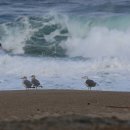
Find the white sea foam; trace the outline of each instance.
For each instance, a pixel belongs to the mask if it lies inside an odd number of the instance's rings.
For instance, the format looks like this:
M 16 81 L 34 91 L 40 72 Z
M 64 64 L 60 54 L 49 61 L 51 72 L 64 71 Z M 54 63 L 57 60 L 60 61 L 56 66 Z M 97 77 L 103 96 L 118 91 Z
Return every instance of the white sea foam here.
M 8 51 L 12 52 L 14 54 L 24 54 L 24 49 L 22 48 L 26 46 L 25 45 L 26 42 L 30 37 L 33 33 L 34 32 L 30 25 L 27 17 L 21 17 L 21 23 L 22 21 L 21 25 L 19 24 L 18 26 L 17 23 L 14 23 L 15 24 L 17 25 L 13 25 L 13 23 L 11 23 L 2 24 L 1 27 L 1 28 L 3 31 L 1 42 L 4 49 L 6 49 Z
M 130 89 L 128 89 L 128 85 L 130 84 L 129 78 L 130 70 L 130 64 L 129 60 L 125 59 L 113 58 L 107 58 L 103 59 L 103 58 L 87 60 L 80 60 L 49 58 L 42 58 L 14 56 L 4 55 L 5 56 L 0 56 L 0 74 L 1 72 L 0 79 L 0 88 L 1 90 L 14 89 L 24 89 L 20 78 L 23 76 L 27 76 L 30 80 L 30 75 L 35 74 L 44 86 L 45 89 L 87 89 L 84 83 L 85 80 L 81 78 L 81 77 L 86 75 L 98 82 L 99 86 L 93 89 L 99 90 L 103 90 L 130 91 Z M 124 87 L 124 81 L 126 85 Z
M 108 25 L 107 21 L 105 21 L 103 25 L 99 24 L 99 21 L 96 25 L 95 21 L 89 20 L 84 21 L 72 19 L 70 19 L 66 16 L 62 16 L 62 17 L 53 14 L 48 14 L 50 15 L 50 17 L 53 15 L 54 19 L 47 23 L 44 20 L 41 26 L 34 29 L 30 24 L 29 19 L 30 18 L 26 17 L 21 18 L 21 22 L 20 20 L 18 25 L 17 21 L 15 24 L 17 24 L 15 26 L 11 25 L 11 27 L 7 24 L 2 24 L 1 27 L 4 33 L 3 33 L 1 37 L 2 37 L 1 41 L 4 48 L 8 51 L 10 51 L 15 54 L 23 54 L 24 52 L 24 48 L 26 45 L 27 40 L 30 40 L 30 37 L 35 34 L 33 33 L 42 27 L 46 25 L 55 24 L 53 25 L 58 24 L 64 28 L 68 29 L 68 34 L 60 34 L 61 28 L 59 29 L 58 29 L 47 35 L 43 35 L 44 39 L 49 43 L 56 42 L 55 40 L 55 36 L 68 36 L 67 40 L 64 41 L 60 43 L 61 47 L 66 50 L 66 54 L 70 57 L 75 57 L 79 56 L 84 57 L 102 57 L 106 56 L 111 57 L 109 56 L 118 57 L 122 56 L 128 58 L 130 54 L 130 50 L 129 52 L 130 46 L 130 36 L 129 38 L 130 31 L 130 27 L 121 29 L 121 27 L 109 27 L 112 23 L 111 21 Z M 113 21 L 113 25 L 115 25 L 114 21 Z M 116 22 L 120 25 L 117 21 Z M 45 44 L 44 42 L 43 45 Z
M 71 37 L 62 45 L 67 51 L 67 55 L 71 57 L 81 56 L 84 57 L 100 57 L 109 56 L 107 57 L 114 56 L 124 56 L 129 57 L 130 55 L 130 50 L 129 52 L 130 46 L 130 39 L 129 35 L 130 33 L 130 29 L 126 30 L 126 31 L 114 29 L 110 29 L 106 27 L 92 27 L 88 33 L 86 30 L 86 36 L 83 32 L 83 35 L 81 35 L 83 30 L 81 29 L 82 30 L 79 29 L 73 32 L 70 31 L 71 35 Z M 79 34 L 80 32 L 81 31 L 81 34 Z
M 114 28 L 110 28 L 104 24 L 105 25 L 92 25 L 86 22 L 82 23 L 78 21 L 71 20 L 65 17 L 66 18 L 60 21 L 61 25 L 62 25 L 68 29 L 68 40 L 61 42 L 60 46 L 65 49 L 68 57 L 64 58 L 58 58 L 38 57 L 33 57 L 25 55 L 24 56 L 12 55 L 4 54 L 0 55 L 0 89 L 4 90 L 11 89 L 24 89 L 21 83 L 21 76 L 28 76 L 35 74 L 43 84 L 45 89 L 87 89 L 84 84 L 84 80 L 80 78 L 86 75 L 98 82 L 99 86 L 93 89 L 102 90 L 129 91 L 130 81 L 130 61 L 130 38 L 129 36 L 130 32 L 130 28 L 124 29 Z M 24 49 L 23 49 L 26 45 L 26 41 L 33 35 L 35 31 L 30 25 L 29 21 L 25 16 L 25 20 L 22 20 L 24 27 L 17 26 L 9 28 L 6 24 L 2 25 L 4 32 L 1 39 L 2 44 L 4 49 L 11 51 L 15 54 L 24 54 Z M 47 35 L 44 35 L 44 38 L 49 42 L 53 42 L 56 35 L 60 35 L 60 30 L 57 30 Z M 54 23 L 59 20 L 57 16 L 52 22 Z M 69 57 L 83 57 L 78 59 Z M 87 59 L 83 59 L 84 56 Z

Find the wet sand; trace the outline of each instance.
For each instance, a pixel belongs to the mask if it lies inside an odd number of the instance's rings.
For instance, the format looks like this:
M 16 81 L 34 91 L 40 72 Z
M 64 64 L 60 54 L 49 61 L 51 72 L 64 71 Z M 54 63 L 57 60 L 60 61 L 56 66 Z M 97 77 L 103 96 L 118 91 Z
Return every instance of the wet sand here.
M 93 130 L 99 130 L 97 129 L 106 130 L 130 130 L 130 92 L 113 92 L 91 91 L 67 90 L 22 90 L 20 91 L 1 91 L 0 94 L 0 130 L 12 130 L 16 129 L 23 130 L 39 130 L 43 129 L 50 130 L 86 130 L 84 129 Z

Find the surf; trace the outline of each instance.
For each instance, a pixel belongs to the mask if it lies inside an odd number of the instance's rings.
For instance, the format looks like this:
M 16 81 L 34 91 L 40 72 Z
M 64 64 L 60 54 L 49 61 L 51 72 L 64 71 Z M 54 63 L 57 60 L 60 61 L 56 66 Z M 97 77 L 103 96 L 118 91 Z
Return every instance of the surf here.
M 93 17 L 86 16 L 85 18 L 80 16 L 81 17 L 70 17 L 66 15 L 58 14 L 48 14 L 41 17 L 31 17 L 27 16 L 17 18 L 15 21 L 7 23 L 0 24 L 0 33 L 1 35 L 0 40 L 3 44 L 3 47 L 9 52 L 13 54 L 25 54 L 33 56 L 45 56 L 56 57 L 54 56 L 61 57 L 82 57 L 86 58 L 91 57 L 100 57 L 109 56 L 107 57 L 116 56 L 130 56 L 129 50 L 130 44 L 129 45 L 130 40 L 129 36 L 130 30 L 130 25 L 128 22 L 130 18 L 129 16 L 106 16 L 108 17 L 102 16 L 97 18 Z

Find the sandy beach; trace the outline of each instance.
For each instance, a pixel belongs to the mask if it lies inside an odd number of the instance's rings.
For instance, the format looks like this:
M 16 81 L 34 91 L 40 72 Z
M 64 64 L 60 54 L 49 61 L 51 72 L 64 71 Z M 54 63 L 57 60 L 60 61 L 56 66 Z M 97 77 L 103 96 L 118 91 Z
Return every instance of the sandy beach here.
M 0 130 L 13 130 L 18 128 L 21 130 L 38 130 L 42 129 L 51 130 L 69 130 L 88 129 L 92 130 L 103 129 L 122 129 L 130 129 L 130 93 L 126 92 L 113 92 L 91 91 L 67 90 L 22 90 L 20 91 L 1 91 L 0 94 Z M 19 125 L 21 126 L 20 129 Z

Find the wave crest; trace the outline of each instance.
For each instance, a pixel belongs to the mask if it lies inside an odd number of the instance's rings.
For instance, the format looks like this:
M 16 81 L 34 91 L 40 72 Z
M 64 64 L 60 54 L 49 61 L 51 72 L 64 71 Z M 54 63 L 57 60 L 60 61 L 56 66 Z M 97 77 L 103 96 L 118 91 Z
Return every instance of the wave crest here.
M 130 30 L 130 25 L 128 22 L 130 18 L 125 16 L 111 16 L 107 17 L 103 16 L 98 18 L 89 16 L 84 18 L 85 17 L 75 17 L 77 16 L 68 17 L 64 15 L 60 15 L 56 14 L 56 15 L 49 14 L 42 17 L 21 17 L 17 19 L 13 22 L 0 24 L 0 40 L 3 44 L 3 47 L 8 51 L 14 54 L 26 54 L 31 55 L 56 56 L 60 56 L 78 57 L 76 56 L 87 57 L 117 56 L 124 55 L 130 55 L 129 51 L 130 45 L 130 36 L 129 38 Z

